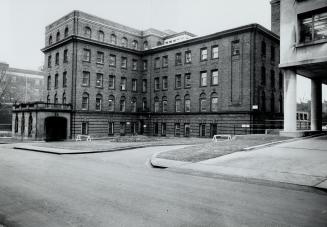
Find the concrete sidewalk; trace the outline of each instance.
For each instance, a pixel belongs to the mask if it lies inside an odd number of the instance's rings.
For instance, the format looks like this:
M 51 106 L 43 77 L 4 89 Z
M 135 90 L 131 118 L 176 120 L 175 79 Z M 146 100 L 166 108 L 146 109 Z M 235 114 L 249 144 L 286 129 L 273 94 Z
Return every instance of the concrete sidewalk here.
M 187 163 L 153 158 L 151 161 L 154 166 L 162 166 L 179 168 L 212 173 L 216 174 L 233 176 L 257 179 L 281 182 L 315 187 L 327 189 L 327 136 L 322 136 L 309 139 L 298 140 L 260 149 L 248 151 L 243 151 L 196 163 Z

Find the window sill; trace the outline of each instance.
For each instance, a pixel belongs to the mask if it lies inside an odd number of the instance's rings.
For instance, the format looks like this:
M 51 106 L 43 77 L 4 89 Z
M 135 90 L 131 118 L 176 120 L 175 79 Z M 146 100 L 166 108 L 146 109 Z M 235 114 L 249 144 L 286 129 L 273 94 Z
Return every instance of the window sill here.
M 192 86 L 188 86 L 184 87 L 184 89 L 190 89 L 191 87 Z
M 97 65 L 102 65 L 103 67 L 104 63 L 100 62 L 96 62 Z
M 96 88 L 103 89 L 103 86 L 95 86 Z
M 305 43 L 301 43 L 295 44 L 295 47 L 298 48 L 310 46 L 316 45 L 320 44 L 327 43 L 327 39 L 322 39 L 324 40 L 319 40 Z
M 109 65 L 109 67 L 114 67 L 115 69 L 116 65 Z
M 200 59 L 200 62 L 207 62 L 208 59 Z

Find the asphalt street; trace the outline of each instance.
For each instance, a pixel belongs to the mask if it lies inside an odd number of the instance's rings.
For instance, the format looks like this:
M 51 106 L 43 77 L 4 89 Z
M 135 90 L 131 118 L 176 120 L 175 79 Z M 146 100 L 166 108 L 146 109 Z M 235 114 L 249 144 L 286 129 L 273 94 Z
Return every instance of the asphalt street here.
M 151 168 L 148 163 L 148 159 L 156 152 L 176 148 L 171 146 L 167 147 L 156 147 L 104 153 L 76 155 L 57 155 L 10 149 L 12 145 L 0 145 L 0 225 L 32 227 L 45 226 L 183 226 L 313 226 L 327 226 L 327 192 L 302 187 L 270 185 L 265 183 L 240 181 L 168 170 Z

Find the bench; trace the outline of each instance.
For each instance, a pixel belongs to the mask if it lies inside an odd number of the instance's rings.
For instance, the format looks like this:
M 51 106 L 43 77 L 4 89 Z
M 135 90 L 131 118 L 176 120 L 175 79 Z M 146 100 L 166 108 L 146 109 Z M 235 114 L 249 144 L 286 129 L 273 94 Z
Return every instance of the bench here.
M 83 141 L 81 140 L 85 138 L 87 142 L 88 141 L 92 141 L 92 140 L 91 136 L 87 135 L 77 135 L 76 137 L 76 141 Z
M 212 141 L 217 142 L 218 140 L 216 139 L 221 138 L 226 138 L 228 140 L 232 140 L 232 136 L 229 134 L 217 134 L 219 135 L 214 135 Z

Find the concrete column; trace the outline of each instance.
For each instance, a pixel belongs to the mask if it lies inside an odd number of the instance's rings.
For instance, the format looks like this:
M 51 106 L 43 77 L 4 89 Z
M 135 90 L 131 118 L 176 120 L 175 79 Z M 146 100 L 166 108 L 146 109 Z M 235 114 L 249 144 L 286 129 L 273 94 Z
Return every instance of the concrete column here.
M 287 69 L 288 70 L 284 70 L 284 131 L 287 132 L 294 132 L 297 130 L 296 111 L 297 113 L 296 92 L 296 74 L 294 71 Z
M 311 130 L 314 131 L 321 131 L 322 129 L 322 83 L 320 79 L 312 79 L 311 82 Z

